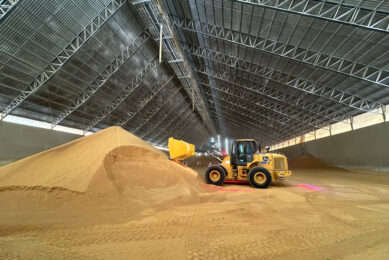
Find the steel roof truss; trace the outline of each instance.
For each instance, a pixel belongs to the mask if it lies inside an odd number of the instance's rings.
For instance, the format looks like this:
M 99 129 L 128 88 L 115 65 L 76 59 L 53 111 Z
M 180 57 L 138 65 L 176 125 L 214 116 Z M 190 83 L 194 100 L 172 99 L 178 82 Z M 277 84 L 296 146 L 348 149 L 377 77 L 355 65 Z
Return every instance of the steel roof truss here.
M 5 0 L 0 3 L 0 20 L 5 17 L 7 13 L 11 11 L 11 9 L 20 1 L 18 0 Z
M 129 58 L 133 56 L 140 47 L 146 43 L 149 38 L 149 34 L 144 31 L 138 36 L 128 45 L 126 49 L 121 52 L 119 56 L 115 58 L 113 62 L 106 67 L 104 71 L 99 74 L 96 79 L 92 81 L 92 82 L 77 99 L 71 102 L 66 108 L 53 122 L 51 127 L 53 128 L 57 125 L 69 115 L 75 111 L 93 96 L 98 90 L 104 86 L 106 82 L 110 79 Z
M 173 109 L 171 109 L 169 113 L 167 113 L 163 116 L 158 118 L 158 119 L 153 122 L 154 124 L 146 129 L 139 137 L 143 139 L 149 135 L 149 134 L 155 130 L 158 130 L 159 132 L 159 128 L 158 128 L 161 124 L 162 123 L 166 123 L 167 119 L 172 115 L 172 113 L 176 112 L 176 109 L 180 108 L 181 106 L 185 101 L 184 97 L 183 99 L 182 97 L 179 102 L 172 104 L 174 105 Z M 147 137 L 146 140 L 148 139 Z
M 184 116 L 179 115 L 174 118 L 170 122 L 165 129 L 160 133 L 163 133 L 162 136 L 158 138 L 157 143 L 159 144 L 166 141 L 169 136 L 173 136 L 173 134 L 186 125 L 187 125 L 190 120 L 188 119 L 189 117 L 194 115 L 193 111 L 192 111 L 189 109 L 184 115 Z M 171 131 L 169 130 L 174 129 Z
M 125 125 L 130 121 L 141 111 L 153 100 L 155 101 L 154 99 L 159 96 L 161 90 L 165 88 L 167 85 L 174 77 L 173 75 L 169 76 L 163 76 L 161 80 L 157 83 L 157 91 L 153 92 L 149 95 L 143 98 L 139 101 L 139 108 L 135 111 L 126 113 L 125 117 L 117 124 L 123 127 Z
M 298 117 L 297 119 L 292 110 L 289 110 L 282 107 L 284 109 L 278 109 L 274 110 L 273 103 L 269 103 L 265 101 L 257 101 L 257 99 L 253 99 L 253 96 L 248 95 L 246 92 L 241 93 L 235 92 L 228 86 L 219 86 L 221 85 L 211 87 L 212 88 L 224 94 L 223 98 L 220 97 L 218 98 L 237 106 L 241 104 L 235 100 L 239 99 L 244 100 L 247 104 L 247 108 L 249 103 L 252 106 L 251 111 L 257 111 L 260 106 L 261 110 L 265 109 L 270 116 L 276 118 L 281 122 L 286 123 L 293 121 L 303 127 L 303 121 L 302 123 Z M 293 112 L 290 114 L 285 114 L 285 112 Z M 279 119 L 280 115 L 283 119 Z M 265 105 L 270 105 L 268 106 Z
M 286 58 L 310 65 L 320 67 L 327 70 L 339 73 L 382 86 L 382 87 L 389 88 L 389 71 L 384 71 L 384 70 L 341 58 L 319 52 L 281 43 L 270 39 L 265 39 L 247 34 L 231 30 L 226 28 L 176 16 L 172 16 L 175 25 L 183 29 L 233 43 L 243 46 Z
M 287 74 L 268 67 L 264 67 L 258 64 L 252 63 L 234 56 L 228 55 L 211 49 L 190 47 L 188 50 L 193 55 L 200 57 L 232 67 L 237 68 L 249 73 L 265 78 L 304 92 L 319 96 L 344 105 L 366 112 L 372 112 L 383 105 L 380 103 L 370 100 L 339 90 L 332 88 Z
M 253 82 L 247 84 L 241 80 L 235 80 L 231 79 L 224 73 L 212 72 L 208 72 L 204 69 L 199 69 L 198 72 L 212 77 L 223 82 L 226 82 L 237 87 L 233 87 L 225 88 L 226 91 L 239 91 L 239 95 L 242 96 L 244 95 L 249 96 L 248 91 L 240 91 L 240 89 L 245 89 L 251 92 L 253 92 L 263 97 L 267 97 L 275 101 L 270 101 L 262 98 L 261 103 L 274 107 L 278 107 L 280 111 L 286 109 L 295 111 L 293 112 L 300 115 L 304 118 L 304 122 L 317 128 L 325 125 L 323 117 L 328 119 L 332 121 L 338 122 L 340 121 L 336 119 L 340 116 L 337 111 L 331 111 L 332 115 L 326 114 L 318 114 L 325 108 L 320 105 L 315 104 L 290 95 L 261 86 Z M 307 115 L 305 112 L 294 109 L 289 109 L 288 106 L 292 105 L 299 109 L 304 110 L 307 112 L 315 114 L 315 117 Z M 251 98 L 255 98 L 255 96 L 251 96 Z M 281 105 L 279 102 L 285 103 Z
M 74 55 L 90 38 L 109 18 L 113 16 L 116 12 L 127 0 L 111 0 L 106 6 L 104 10 L 94 19 L 93 19 L 89 25 L 85 27 L 79 35 L 57 56 L 27 88 L 23 91 L 2 111 L 2 115 L 0 116 L 0 120 L 4 119 L 6 116 L 19 106 L 20 106 L 22 102 L 32 95 L 42 87 L 48 80 L 54 76 L 56 72 L 64 66 L 66 62 L 74 56 Z
M 157 59 L 155 59 L 150 63 L 140 72 L 136 76 L 116 97 L 115 99 L 110 102 L 98 116 L 94 118 L 90 124 L 84 129 L 85 132 L 88 131 L 94 127 L 111 113 L 134 92 L 151 73 L 151 72 L 157 68 L 160 64 Z
M 176 114 L 176 115 L 168 119 L 162 127 L 161 127 L 156 135 L 149 140 L 153 141 L 157 139 L 158 142 L 160 140 L 160 136 L 164 135 L 169 128 L 173 125 L 173 126 L 180 121 L 180 118 L 185 118 L 190 115 L 194 111 L 190 111 L 190 107 L 189 104 L 185 106 Z
M 280 116 L 276 111 L 269 110 L 270 113 L 267 114 L 258 109 L 258 103 L 250 102 L 251 101 L 244 98 L 238 97 L 234 95 L 224 91 L 217 89 L 217 93 L 214 93 L 216 98 L 226 103 L 234 106 L 244 110 L 250 113 L 250 117 L 256 119 L 260 122 L 263 122 L 272 127 L 275 127 L 273 124 L 274 123 L 280 124 L 282 126 L 275 126 L 283 128 L 285 127 L 289 128 L 295 119 L 290 117 L 286 117 L 283 115 Z M 300 130 L 306 130 L 307 126 L 298 122 L 297 123 L 301 126 L 299 128 L 295 127 Z M 239 99 L 244 100 L 244 103 L 237 100 Z M 239 112 L 234 110 L 236 114 Z M 261 119 L 266 117 L 266 120 Z
M 246 3 L 277 10 L 306 16 L 349 25 L 356 26 L 366 29 L 383 32 L 389 32 L 389 16 L 385 13 L 374 10 L 370 10 L 362 8 L 358 5 L 358 6 L 343 5 L 342 2 L 337 3 L 307 0 L 285 0 L 281 1 L 267 0 L 234 0 L 242 3 Z
M 171 100 L 181 89 L 181 87 L 177 88 L 172 92 L 170 93 L 166 99 L 162 99 L 157 102 L 155 102 L 152 106 L 150 110 L 142 114 L 142 120 L 138 122 L 137 123 L 135 127 L 130 127 L 130 131 L 135 134 L 138 131 L 152 119 L 164 106 L 171 102 Z

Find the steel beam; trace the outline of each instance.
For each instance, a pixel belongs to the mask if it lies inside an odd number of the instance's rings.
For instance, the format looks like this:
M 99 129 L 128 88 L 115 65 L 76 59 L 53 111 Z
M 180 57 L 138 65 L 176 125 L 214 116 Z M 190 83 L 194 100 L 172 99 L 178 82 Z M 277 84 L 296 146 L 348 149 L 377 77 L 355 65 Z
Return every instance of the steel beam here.
M 376 9 L 372 10 L 360 7 L 362 5 L 353 6 L 342 4 L 342 1 L 338 2 L 317 1 L 309 0 L 283 0 L 279 1 L 269 0 L 233 0 L 242 3 L 250 4 L 275 10 L 302 15 L 314 18 L 317 18 L 332 22 L 355 26 L 366 29 L 389 33 L 389 17 L 388 13 L 377 11 Z
M 19 1 L 20 0 L 5 0 L 0 3 L 0 21 L 12 10 Z
M 379 68 L 377 68 L 331 55 L 286 44 L 276 41 L 259 37 L 218 26 L 198 21 L 175 16 L 171 16 L 175 25 L 181 29 L 197 33 L 236 44 L 263 52 L 289 59 L 312 66 L 322 68 L 331 71 L 349 76 L 387 88 L 389 88 L 389 72 Z
M 258 135 L 261 134 L 253 129 L 249 128 L 244 124 L 240 121 L 237 121 L 230 117 L 229 117 L 224 118 L 223 116 L 223 119 L 226 123 L 229 128 L 233 129 L 233 132 L 239 136 L 240 136 L 244 133 L 245 134 L 249 134 L 252 139 L 260 140 L 269 139 L 269 136 L 267 135 Z M 214 115 L 218 115 L 218 113 L 212 111 L 211 113 Z
M 142 120 L 135 125 L 135 127 L 129 127 L 130 131 L 130 132 L 134 133 L 134 134 L 151 120 L 164 106 L 171 102 L 171 98 L 173 98 L 181 89 L 181 87 L 173 91 L 174 92 L 169 93 L 167 98 L 155 103 L 150 110 L 142 114 Z M 123 126 L 125 125 L 124 123 Z
M 257 102 L 264 106 L 271 107 L 280 111 L 292 110 L 288 106 L 295 106 L 294 113 L 300 115 L 303 122 L 316 128 L 324 127 L 328 123 L 322 119 L 326 117 L 329 121 L 336 122 L 341 122 L 342 120 L 336 119 L 342 116 L 336 111 L 331 111 L 331 113 L 319 114 L 322 111 L 328 109 L 319 105 L 288 94 L 261 86 L 252 82 L 246 83 L 242 81 L 235 81 L 231 79 L 225 73 L 208 72 L 204 69 L 197 69 L 198 72 L 223 82 L 228 83 L 236 87 L 225 88 L 225 91 L 232 93 L 240 89 L 244 89 L 247 91 L 239 91 L 239 95 L 248 100 L 258 100 L 255 96 L 248 94 L 251 92 L 263 97 Z M 317 119 L 312 116 L 314 115 L 308 115 L 307 112 L 316 115 Z M 290 112 L 288 113 L 283 112 L 283 114 L 290 114 Z M 206 84 L 206 82 L 202 82 L 202 84 Z
M 169 64 L 174 63 L 182 62 L 185 60 L 181 59 L 178 59 L 174 60 L 169 60 L 168 62 Z
M 240 128 L 242 132 L 244 132 L 249 129 L 253 131 L 255 131 L 259 130 L 261 134 L 265 135 L 263 136 L 277 137 L 277 138 L 286 136 L 281 132 L 283 131 L 272 131 L 260 124 L 254 123 L 251 117 L 249 116 L 236 116 L 233 114 L 229 113 L 224 110 L 221 110 L 217 108 L 214 108 L 214 115 L 218 115 L 218 114 L 222 115 L 223 120 L 227 121 L 230 120 L 234 121 L 239 124 L 240 124 Z
M 247 128 L 241 121 L 237 121 L 229 117 L 224 118 L 223 116 L 223 120 L 225 120 L 228 126 L 231 130 L 229 130 L 235 133 L 238 138 L 241 138 L 242 134 L 242 133 L 246 133 L 250 135 L 250 138 L 263 141 L 263 140 L 268 139 L 270 138 L 266 137 L 257 135 L 259 134 L 255 130 Z M 218 113 L 212 112 L 213 115 L 215 115 Z
M 272 131 L 273 130 L 267 129 L 268 130 L 262 132 L 261 136 L 262 140 L 265 136 L 267 137 L 272 136 L 274 140 L 278 140 L 292 138 L 301 134 L 301 132 L 309 132 L 313 129 L 307 130 L 310 129 L 306 127 L 302 130 L 300 130 L 293 128 L 293 130 L 288 133 L 281 134 L 284 132 L 287 130 L 292 128 L 290 126 L 282 128 L 285 130 L 285 131 L 274 131 L 274 132 L 278 134 L 273 134 L 268 131 Z M 226 116 L 228 117 L 225 117 L 224 115 L 223 119 L 226 120 L 226 118 L 232 119 L 236 119 L 240 118 L 232 115 L 235 115 L 232 113 Z M 244 122 L 240 122 L 240 133 L 244 132 L 244 130 L 249 128 L 243 128 L 241 127 L 246 125 L 246 123 Z M 220 111 L 215 111 L 222 115 L 224 110 L 218 110 Z M 252 130 L 258 129 L 262 129 L 257 126 L 252 128 Z
M 231 103 L 231 98 L 227 98 L 227 94 L 215 88 L 213 93 L 210 91 L 206 91 L 206 96 L 210 98 L 213 97 L 216 101 L 208 101 L 216 107 L 216 105 L 221 108 L 229 110 L 233 114 L 245 116 L 250 116 L 253 120 L 261 123 L 262 124 L 278 130 L 289 125 L 284 122 L 285 121 L 278 118 L 270 116 L 265 114 L 262 109 L 258 111 L 258 107 L 251 104 L 251 102 L 246 102 L 243 98 L 241 103 L 238 99 L 239 98 L 235 98 Z
M 140 4 L 136 4 L 135 7 L 139 13 L 142 20 L 150 30 L 154 39 L 158 39 L 157 42 L 159 45 L 159 34 L 160 30 L 159 26 L 163 24 L 163 35 L 162 40 L 163 55 L 167 61 L 173 61 L 182 60 L 182 62 L 174 62 L 169 64 L 174 72 L 180 80 L 188 96 L 193 102 L 196 110 L 200 117 L 208 126 L 209 131 L 214 133 L 215 129 L 212 121 L 209 116 L 205 101 L 202 96 L 200 88 L 190 75 L 191 75 L 191 68 L 183 54 L 181 47 L 176 39 L 175 31 L 171 30 L 172 26 L 163 9 L 160 5 L 159 1 L 153 0 L 154 1 L 145 2 Z M 132 1 L 132 3 L 136 3 L 139 1 Z
M 219 86 L 221 85 L 211 87 L 211 86 L 203 84 L 205 86 L 212 88 L 216 91 L 215 96 L 217 99 L 238 107 L 244 107 L 248 110 L 256 114 L 260 113 L 266 117 L 270 119 L 272 117 L 277 121 L 282 124 L 289 124 L 289 125 L 293 122 L 298 125 L 303 126 L 305 125 L 297 118 L 290 115 L 284 113 L 280 110 L 273 110 L 271 106 L 267 107 L 256 101 L 258 99 L 251 99 L 251 97 L 246 95 L 244 96 L 237 92 L 235 92 L 229 87 L 223 86 Z M 238 99 L 240 99 L 243 103 L 239 102 Z M 267 114 L 262 111 L 265 110 Z
M 258 118 L 258 115 L 262 115 L 260 113 L 256 112 L 256 113 L 244 108 L 244 107 L 233 105 L 231 104 L 230 106 L 219 104 L 220 109 L 215 107 L 213 108 L 217 111 L 215 112 L 222 111 L 228 111 L 230 116 L 237 118 L 245 118 L 245 122 L 249 121 L 251 123 L 255 123 L 256 127 L 262 129 L 262 130 L 266 129 L 267 131 L 280 133 L 284 135 L 291 133 L 290 130 L 290 125 L 283 125 L 276 127 L 271 124 L 269 124 L 265 121 L 262 120 L 260 116 Z M 250 113 L 244 114 L 246 113 L 238 112 L 239 111 L 250 111 Z
M 89 85 L 77 99 L 71 102 L 59 116 L 52 122 L 51 128 L 53 128 L 64 120 L 68 116 L 76 110 L 92 97 L 99 89 L 103 87 L 108 80 L 118 71 L 120 67 L 128 61 L 136 52 L 139 48 L 145 44 L 150 37 L 147 32 L 143 31 L 126 47 L 126 49 L 121 52 L 119 56 L 114 59 L 112 63 L 107 66 L 104 71 L 99 74 Z
M 267 124 L 266 120 L 262 120 L 262 116 L 260 112 L 253 113 L 253 111 L 248 109 L 245 109 L 240 106 L 238 106 L 234 104 L 227 104 L 227 102 L 224 106 L 221 101 L 223 100 L 219 97 L 215 97 L 215 99 L 218 99 L 219 103 L 219 109 L 213 108 L 219 111 L 224 111 L 229 112 L 230 116 L 239 118 L 242 117 L 247 117 L 254 123 L 258 124 L 257 127 L 263 129 L 267 128 L 267 131 L 278 132 L 280 132 L 287 135 L 287 131 L 284 129 L 290 129 L 290 126 L 284 125 L 279 125 L 278 128 L 272 124 Z M 236 112 L 237 108 L 238 109 L 242 112 Z
M 182 139 L 188 131 L 190 131 L 192 128 L 196 123 L 197 122 L 193 122 L 191 123 L 180 131 L 180 132 L 177 133 L 177 139 Z
M 130 121 L 140 112 L 152 101 L 157 97 L 161 94 L 160 93 L 174 77 L 175 76 L 163 76 L 157 83 L 157 91 L 153 92 L 148 96 L 142 98 L 138 104 L 139 108 L 134 111 L 130 112 L 130 111 L 126 113 L 126 114 L 123 118 L 118 124 L 119 125 L 123 127 L 125 125 Z
M 305 119 L 303 114 L 298 115 L 291 111 L 282 107 L 280 108 L 273 104 L 274 107 L 265 106 L 258 102 L 255 102 L 255 99 L 251 101 L 247 99 L 237 96 L 236 93 L 232 93 L 225 89 L 219 88 L 217 94 L 216 98 L 227 102 L 232 104 L 236 106 L 243 106 L 240 102 L 237 101 L 237 98 L 244 100 L 247 107 L 250 111 L 255 112 L 256 109 L 260 109 L 262 110 L 257 110 L 256 114 L 262 113 L 265 117 L 273 117 L 277 120 L 284 123 L 289 123 L 289 127 L 292 126 L 300 131 L 304 131 L 307 129 L 319 129 L 319 127 L 315 127 L 315 125 L 306 123 Z M 267 115 L 260 111 L 266 109 Z M 219 92 L 223 93 L 222 96 Z
M 189 124 L 192 120 L 196 120 L 196 116 L 195 118 L 193 111 L 189 116 L 181 118 L 178 119 L 173 125 L 174 127 L 170 126 L 169 131 L 166 131 L 158 143 L 166 142 L 168 139 L 168 137 L 176 137 L 177 139 L 176 133 L 181 129 Z
M 205 48 L 199 48 L 189 47 L 187 49 L 192 55 L 203 58 L 208 60 L 226 65 L 232 68 L 237 69 L 284 85 L 316 96 L 322 97 L 334 102 L 365 112 L 369 112 L 376 113 L 375 110 L 383 106 L 381 103 L 377 102 L 333 88 L 329 87 L 284 73 L 280 71 L 241 59 L 235 56 L 228 55 L 220 52 Z
M 190 105 L 186 104 L 177 111 L 165 121 L 162 123 L 164 123 L 158 130 L 151 138 L 150 140 L 153 141 L 155 140 L 167 131 L 172 124 L 173 126 L 176 121 L 177 123 L 177 119 L 183 116 L 187 116 L 190 114 L 188 110 L 190 109 Z
M 187 119 L 185 124 L 182 124 L 180 125 L 171 132 L 169 133 L 171 137 L 173 137 L 177 139 L 181 139 L 182 135 L 186 133 L 189 129 L 190 128 L 196 123 L 196 119 L 195 117 L 192 121 L 190 117 L 189 119 Z M 163 140 L 162 143 L 164 143 L 168 141 L 168 138 L 167 138 Z M 193 113 L 191 116 L 193 117 Z
M 161 140 L 166 138 L 166 136 L 171 132 L 169 131 L 172 127 L 174 128 L 178 126 L 178 124 L 187 119 L 193 112 L 190 108 L 191 107 L 187 106 L 186 109 L 179 113 L 174 117 L 170 118 L 168 122 L 166 122 L 166 124 L 154 138 L 150 140 L 152 141 L 156 140 L 156 143 L 160 143 Z M 182 113 L 185 112 L 184 114 Z
M 159 128 L 162 123 L 166 123 L 167 120 L 168 122 L 168 118 L 175 112 L 177 108 L 178 110 L 185 101 L 184 97 L 183 99 L 182 97 L 179 102 L 174 103 L 174 105 L 173 109 L 170 110 L 170 112 L 161 117 L 156 121 L 154 121 L 154 124 L 146 129 L 139 137 L 143 139 L 148 140 L 148 138 L 146 138 L 151 132 L 156 131 L 160 131 L 160 128 Z
M 237 76 L 231 77 L 227 77 L 227 81 L 223 81 L 232 84 L 236 84 L 252 88 L 245 88 L 257 94 L 262 94 L 262 96 L 273 99 L 280 102 L 283 102 L 284 106 L 290 107 L 294 107 L 295 111 L 298 113 L 302 112 L 311 114 L 311 117 L 317 120 L 325 121 L 325 119 L 335 122 L 342 122 L 350 117 L 349 112 L 350 111 L 341 113 L 337 110 L 333 109 L 325 104 L 321 104 L 306 100 L 302 95 L 296 95 L 296 92 L 292 91 L 288 91 L 282 88 L 276 86 L 270 86 L 265 80 L 265 85 L 261 85 L 254 79 L 248 77 L 235 75 Z M 225 76 L 228 74 L 224 73 L 222 74 Z M 219 77 L 217 80 L 221 80 Z
M 268 109 L 268 114 L 266 114 L 262 111 L 257 109 L 259 104 L 249 99 L 240 97 L 223 90 L 222 88 L 216 88 L 215 86 L 214 91 L 215 89 L 214 97 L 218 100 L 224 102 L 226 105 L 220 105 L 227 109 L 227 106 L 232 106 L 237 109 L 230 108 L 232 114 L 241 114 L 237 110 L 243 111 L 247 113 L 251 118 L 255 119 L 259 122 L 264 122 L 265 124 L 277 129 L 290 129 L 291 125 L 294 125 L 294 130 L 299 131 L 305 131 L 308 129 L 316 129 L 312 126 L 308 126 L 304 124 L 292 117 L 287 115 L 281 114 L 281 118 L 278 112 Z M 288 134 L 288 131 L 285 131 L 284 134 Z M 240 98 L 242 102 L 238 101 Z M 275 122 L 278 125 L 274 125 Z M 296 127 L 297 124 L 300 127 Z M 208 95 L 211 96 L 210 92 Z M 258 107 L 262 108 L 261 106 Z M 262 119 L 265 118 L 265 120 Z
M 136 0 L 132 2 L 132 5 L 135 5 L 147 3 L 153 1 L 151 0 Z
M 92 120 L 84 130 L 85 133 L 94 127 L 116 109 L 125 99 L 134 92 L 151 73 L 154 70 L 160 65 L 157 59 L 155 59 L 150 63 L 140 72 L 136 76 L 115 98 L 115 99 L 111 101 L 97 117 Z
M 94 19 L 93 19 L 89 25 L 84 28 L 80 34 L 76 36 L 76 37 L 43 71 L 37 78 L 10 103 L 1 113 L 0 120 L 4 119 L 6 116 L 23 103 L 26 99 L 32 95 L 42 87 L 43 87 L 46 82 L 55 75 L 55 73 L 65 65 L 75 54 L 108 19 L 113 16 L 120 7 L 123 6 L 126 0 L 111 0 L 105 7 L 103 11 Z
M 161 143 L 162 140 L 167 140 L 167 139 L 171 133 L 172 132 L 171 129 L 175 129 L 180 124 L 177 124 L 183 120 L 187 120 L 186 119 L 193 114 L 193 111 L 191 112 L 187 110 L 186 111 L 183 115 L 182 112 L 177 116 L 170 120 L 166 127 L 164 128 L 162 132 L 157 135 L 154 140 L 156 140 L 157 143 Z M 188 107 L 186 108 L 190 110 L 190 107 Z M 182 114 L 182 118 L 181 116 Z

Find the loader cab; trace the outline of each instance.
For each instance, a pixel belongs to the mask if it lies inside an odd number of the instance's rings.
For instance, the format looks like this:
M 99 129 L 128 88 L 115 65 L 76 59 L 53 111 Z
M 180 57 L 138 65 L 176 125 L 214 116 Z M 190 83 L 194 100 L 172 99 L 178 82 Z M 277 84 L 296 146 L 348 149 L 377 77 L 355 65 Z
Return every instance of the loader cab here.
M 257 150 L 257 146 L 255 141 L 251 139 L 242 139 L 240 140 L 235 140 L 232 142 L 231 153 L 231 164 L 233 167 L 238 166 L 247 166 L 247 163 L 253 162 L 254 158 L 254 154 Z

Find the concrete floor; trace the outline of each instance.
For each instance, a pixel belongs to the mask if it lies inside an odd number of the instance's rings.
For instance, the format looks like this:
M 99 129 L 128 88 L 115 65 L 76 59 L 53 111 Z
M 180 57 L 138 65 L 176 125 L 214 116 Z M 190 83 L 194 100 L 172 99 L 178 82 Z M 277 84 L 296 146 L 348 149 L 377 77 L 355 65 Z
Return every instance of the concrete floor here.
M 276 182 L 268 189 L 255 189 L 245 185 L 224 185 L 222 190 L 214 190 L 215 186 L 201 184 L 204 188 L 204 193 L 200 193 L 198 202 L 189 204 L 176 203 L 166 207 L 144 209 L 140 212 L 136 212 L 123 201 L 114 203 L 103 199 L 89 198 L 85 195 L 73 194 L 64 195 L 59 191 L 49 193 L 37 190 L 29 194 L 18 191 L 0 191 L 0 259 L 35 259 L 40 258 L 93 259 L 386 259 L 389 253 L 389 175 L 355 173 L 334 169 L 296 169 L 292 177 L 283 182 Z M 10 197 L 15 198 L 19 197 L 20 205 L 29 205 L 23 208 L 14 205 L 6 207 L 2 206 Z M 33 203 L 42 199 L 56 201 L 55 207 L 43 207 L 41 203 Z M 84 205 L 93 204 L 93 207 Z

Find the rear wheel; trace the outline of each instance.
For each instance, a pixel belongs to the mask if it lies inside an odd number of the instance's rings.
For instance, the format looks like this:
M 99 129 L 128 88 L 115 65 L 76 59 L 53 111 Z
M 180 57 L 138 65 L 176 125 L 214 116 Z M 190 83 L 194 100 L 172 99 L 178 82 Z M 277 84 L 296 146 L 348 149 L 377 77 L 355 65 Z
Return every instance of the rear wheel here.
M 222 185 L 224 182 L 226 174 L 225 174 L 224 170 L 221 166 L 215 165 L 213 165 L 208 168 L 205 174 L 205 178 L 207 183 L 217 185 Z
M 269 171 L 262 167 L 255 167 L 251 169 L 248 176 L 249 181 L 251 185 L 257 188 L 267 188 L 270 184 L 272 180 L 271 173 L 270 175 Z

